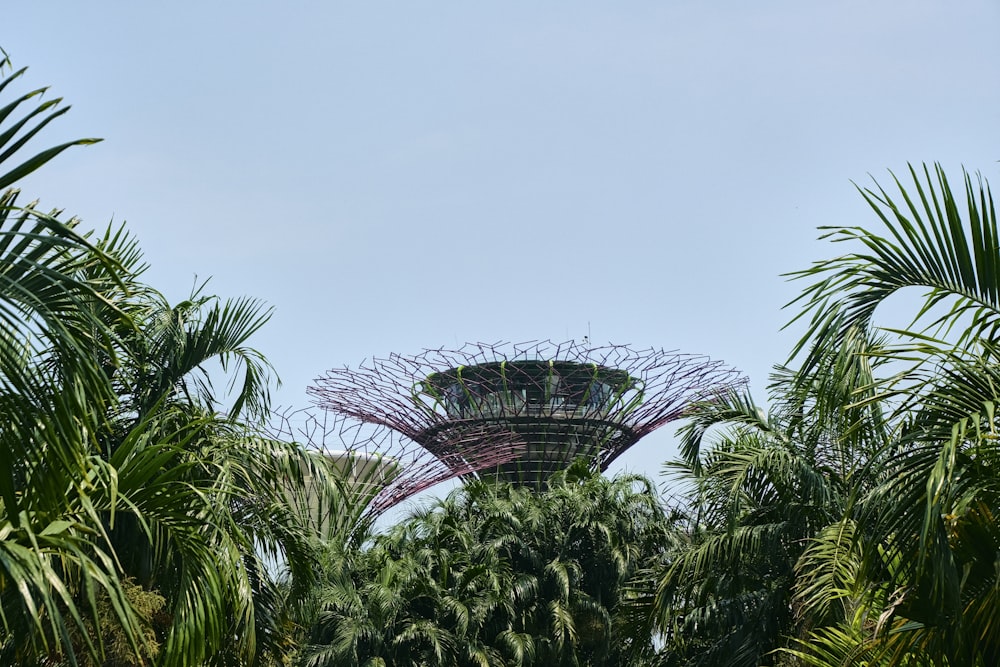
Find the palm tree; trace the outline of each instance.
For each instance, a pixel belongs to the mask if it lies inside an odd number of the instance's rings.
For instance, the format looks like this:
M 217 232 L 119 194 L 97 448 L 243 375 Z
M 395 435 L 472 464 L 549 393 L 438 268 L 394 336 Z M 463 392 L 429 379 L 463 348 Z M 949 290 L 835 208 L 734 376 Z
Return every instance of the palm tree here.
M 475 482 L 414 515 L 375 540 L 371 548 L 335 558 L 319 597 L 317 614 L 302 661 L 306 665 L 418 664 L 423 665 L 586 665 L 639 664 L 654 652 L 650 634 L 630 635 L 629 582 L 660 555 L 666 521 L 650 482 L 635 476 L 620 476 L 610 481 L 580 465 L 553 479 L 544 493 L 503 484 Z
M 111 470 L 89 456 L 90 435 L 100 428 L 103 405 L 114 399 L 111 387 L 95 358 L 112 356 L 105 325 L 93 317 L 93 304 L 102 300 L 99 291 L 80 276 L 90 272 L 117 281 L 116 263 L 54 214 L 43 214 L 32 206 L 18 207 L 19 192 L 8 189 L 0 195 L 0 413 L 5 417 L 0 436 L 0 597 L 3 611 L 0 650 L 7 660 L 28 663 L 33 657 L 67 649 L 74 634 L 85 636 L 86 623 L 99 623 L 99 599 L 107 601 L 128 642 L 137 649 L 143 632 L 127 600 L 107 538 L 98 530 L 100 509 L 91 500 L 91 490 L 108 482 Z M 69 108 L 53 110 L 60 100 L 41 103 L 19 118 L 13 115 L 40 95 L 40 90 L 21 96 L 0 110 L 0 165 L 23 151 L 25 144 L 49 122 Z M 11 185 L 71 145 L 93 142 L 84 139 L 45 150 L 0 173 L 0 188 Z M 0 81 L 1 93 L 24 73 L 21 69 Z M 108 307 L 107 316 L 122 322 L 121 314 Z M 94 654 L 99 648 L 88 640 L 83 648 Z M 0 73 L 6 70 L 10 61 L 0 59 Z
M 858 517 L 876 548 L 866 550 L 856 590 L 864 601 L 858 615 L 872 620 L 807 640 L 816 649 L 799 651 L 812 664 L 837 664 L 851 651 L 865 651 L 874 664 L 993 665 L 1000 659 L 1000 612 L 995 554 L 1000 543 L 996 518 L 1000 509 L 996 470 L 997 343 L 1000 332 L 1000 239 L 989 185 L 964 173 L 964 202 L 951 188 L 942 168 L 910 169 L 910 186 L 893 177 L 899 195 L 896 199 L 880 186 L 861 191 L 885 228 L 879 232 L 859 227 L 832 229 L 830 237 L 862 248 L 816 265 L 796 275 L 814 280 L 800 299 L 803 314 L 812 318 L 806 337 L 818 348 L 842 339 L 847 331 L 873 328 L 878 307 L 898 292 L 916 287 L 926 291 L 911 323 L 888 329 L 896 340 L 879 355 L 893 361 L 897 372 L 873 384 L 872 398 L 897 400 L 901 433 L 883 448 L 893 458 L 871 474 L 879 484 L 861 499 Z
M 0 409 L 4 416 L 0 448 L 0 660 L 6 664 L 100 664 L 111 656 L 128 664 L 268 664 L 287 651 L 277 585 L 265 558 L 285 561 L 301 581 L 311 575 L 312 555 L 304 528 L 287 506 L 286 490 L 299 471 L 300 449 L 258 435 L 267 410 L 270 366 L 246 341 L 268 319 L 259 303 L 244 299 L 224 302 L 198 293 L 175 307 L 138 279 L 144 269 L 137 244 L 120 228 L 95 239 L 75 232 L 75 224 L 17 204 L 17 190 L 0 195 Z M 21 151 L 26 141 L 59 114 L 48 101 L 0 130 L 0 162 Z M 0 175 L 0 183 L 9 184 L 84 139 L 41 152 Z M 232 404 L 223 413 L 206 365 L 215 360 L 239 383 L 231 388 Z M 0 110 L 0 124 L 42 92 L 34 90 Z M 0 82 L 2 92 L 23 70 Z
M 772 409 L 765 413 L 744 390 L 692 406 L 689 423 L 680 431 L 682 459 L 667 466 L 688 491 L 677 511 L 689 517 L 685 540 L 671 555 L 660 581 L 652 611 L 667 639 L 667 665 L 771 665 L 772 653 L 803 628 L 843 615 L 843 610 L 826 605 L 806 605 L 798 601 L 808 575 L 802 572 L 802 560 L 817 557 L 806 548 L 811 541 L 840 526 L 868 482 L 863 474 L 866 463 L 874 462 L 891 429 L 877 402 L 857 402 L 873 381 L 869 354 L 879 343 L 860 335 L 849 335 L 838 348 L 828 348 L 818 355 L 811 374 L 777 368 L 770 389 Z
M 108 405 L 103 428 L 96 433 L 98 453 L 118 471 L 118 493 L 129 504 L 105 517 L 105 528 L 124 575 L 141 586 L 164 596 L 172 622 L 163 634 L 162 664 L 270 664 L 289 650 L 279 586 L 267 561 L 284 563 L 292 572 L 299 591 L 312 575 L 313 553 L 307 529 L 288 503 L 289 482 L 299 478 L 305 453 L 293 444 L 280 443 L 262 435 L 268 411 L 270 366 L 261 354 L 245 343 L 267 320 L 269 313 L 256 301 L 241 299 L 225 301 L 197 292 L 175 307 L 137 279 L 144 267 L 136 243 L 120 230 L 108 233 L 95 245 L 118 260 L 127 278 L 118 285 L 107 285 L 103 295 L 118 310 L 128 315 L 130 326 L 115 331 L 112 341 L 114 363 L 106 369 L 116 400 Z M 231 405 L 225 411 L 211 384 L 211 361 L 230 372 Z

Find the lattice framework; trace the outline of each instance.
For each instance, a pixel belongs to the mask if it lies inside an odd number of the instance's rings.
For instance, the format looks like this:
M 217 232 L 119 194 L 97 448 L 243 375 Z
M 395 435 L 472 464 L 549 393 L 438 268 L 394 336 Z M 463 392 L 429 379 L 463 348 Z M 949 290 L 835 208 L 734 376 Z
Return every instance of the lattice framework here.
M 318 407 L 361 423 L 385 427 L 427 450 L 449 469 L 458 464 L 463 476 L 489 472 L 509 478 L 524 474 L 542 479 L 580 453 L 591 457 L 601 471 L 646 434 L 682 416 L 690 402 L 707 399 L 741 381 L 736 371 L 703 356 L 653 349 L 636 350 L 624 345 L 590 346 L 573 342 L 556 343 L 546 341 L 515 344 L 470 343 L 457 350 L 433 349 L 411 356 L 393 354 L 364 363 L 357 369 L 330 369 L 309 390 Z M 526 459 L 536 460 L 525 468 Z
M 296 410 L 280 414 L 271 425 L 269 436 L 277 440 L 301 443 L 307 450 L 324 456 L 332 473 L 339 478 L 333 497 L 326 497 L 326 513 L 339 513 L 336 522 L 348 532 L 357 524 L 373 520 L 392 507 L 420 492 L 445 481 L 503 464 L 520 455 L 522 447 L 504 434 L 469 431 L 467 443 L 457 442 L 457 447 L 465 455 L 449 454 L 437 456 L 403 435 L 384 426 L 369 424 L 326 411 Z M 323 496 L 323 489 L 303 489 L 306 495 Z M 356 461 L 356 470 L 344 470 L 344 460 Z

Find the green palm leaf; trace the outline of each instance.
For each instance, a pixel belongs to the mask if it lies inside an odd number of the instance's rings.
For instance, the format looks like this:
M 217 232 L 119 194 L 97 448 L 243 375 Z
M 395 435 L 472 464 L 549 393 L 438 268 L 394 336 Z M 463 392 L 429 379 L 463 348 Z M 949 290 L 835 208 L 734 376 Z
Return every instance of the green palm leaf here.
M 921 287 L 927 290 L 923 303 L 907 329 L 949 331 L 958 326 L 957 345 L 982 337 L 993 337 L 1000 326 L 1000 293 L 997 268 L 1000 238 L 995 209 L 988 184 L 963 172 L 965 195 L 964 203 L 953 194 L 942 167 L 935 165 L 933 172 L 925 165 L 921 174 L 913 167 L 909 168 L 916 197 L 912 197 L 896 177 L 892 176 L 900 197 L 894 200 L 881 186 L 860 191 L 885 228 L 881 235 L 862 227 L 831 227 L 824 238 L 861 245 L 860 249 L 792 274 L 794 279 L 817 279 L 788 305 L 798 304 L 802 311 L 791 321 L 810 316 L 808 330 L 792 354 L 797 354 L 809 343 L 816 349 L 840 342 L 851 328 L 869 329 L 878 306 L 891 296 L 908 287 Z M 944 313 L 937 306 L 946 306 Z
M 15 112 L 22 113 L 25 105 L 34 104 L 48 89 L 40 88 L 20 95 L 0 109 L 0 165 L 10 159 L 17 153 L 52 121 L 70 110 L 69 106 L 57 108 L 63 99 L 59 98 L 40 103 L 12 122 L 7 122 Z M 0 192 L 39 168 L 65 150 L 73 146 L 97 143 L 101 139 L 82 139 L 64 143 L 44 150 L 26 159 L 19 164 L 5 172 L 0 172 Z M 25 74 L 27 68 L 22 68 L 4 76 L 0 83 L 0 94 Z M 0 48 L 0 76 L 10 69 L 11 63 L 6 53 Z

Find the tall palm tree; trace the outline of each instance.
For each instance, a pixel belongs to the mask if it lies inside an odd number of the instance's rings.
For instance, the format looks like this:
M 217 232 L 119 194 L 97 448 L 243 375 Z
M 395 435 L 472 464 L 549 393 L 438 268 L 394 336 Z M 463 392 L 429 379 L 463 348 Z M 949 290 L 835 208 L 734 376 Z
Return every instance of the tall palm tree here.
M 0 433 L 0 597 L 3 608 L 0 650 L 7 660 L 28 663 L 35 656 L 63 650 L 91 623 L 98 623 L 99 599 L 105 599 L 132 646 L 138 648 L 141 628 L 125 597 L 114 555 L 98 527 L 101 508 L 92 501 L 91 491 L 113 477 L 107 465 L 90 457 L 91 434 L 100 429 L 104 405 L 113 400 L 113 391 L 96 358 L 112 356 L 106 324 L 93 317 L 93 305 L 103 299 L 97 289 L 81 276 L 88 273 L 117 281 L 118 266 L 58 216 L 18 204 L 19 192 L 8 189 L 0 195 L 0 413 L 4 418 Z M 0 110 L 0 165 L 9 165 L 42 128 L 69 108 L 56 109 L 59 99 L 34 105 L 43 89 L 19 96 Z M 12 168 L 0 166 L 0 187 L 6 188 L 73 144 L 92 143 L 91 139 L 64 144 L 24 158 Z M 25 72 L 20 70 L 0 80 L 2 94 Z M 108 307 L 107 316 L 122 323 L 123 315 Z M 0 59 L 0 74 L 9 70 L 9 60 Z M 84 648 L 95 654 L 99 647 L 88 641 Z
M 290 568 L 299 587 L 312 576 L 313 553 L 307 530 L 287 501 L 289 483 L 299 477 L 305 453 L 295 445 L 277 442 L 262 435 L 268 410 L 271 367 L 260 353 L 245 343 L 266 322 L 269 314 L 258 302 L 246 299 L 224 301 L 198 292 L 175 307 L 137 279 L 144 267 L 136 243 L 121 230 L 106 234 L 97 244 L 99 249 L 116 257 L 127 273 L 122 286 L 107 285 L 105 295 L 115 308 L 128 315 L 131 326 L 116 330 L 111 342 L 116 363 L 106 368 L 116 399 L 109 407 L 103 427 L 96 435 L 98 452 L 118 471 L 118 492 L 130 505 L 105 518 L 107 533 L 125 576 L 165 597 L 172 621 L 166 634 L 160 661 L 165 664 L 267 664 L 289 650 L 280 609 L 281 594 L 270 563 L 282 562 Z M 213 361 L 230 373 L 231 405 L 224 406 L 211 385 Z
M 667 665 L 769 665 L 790 634 L 844 612 L 826 605 L 804 605 L 797 602 L 797 592 L 802 586 L 801 561 L 809 556 L 810 541 L 840 526 L 867 483 L 863 473 L 866 463 L 875 461 L 891 429 L 878 403 L 858 401 L 870 388 L 873 376 L 869 354 L 879 343 L 857 334 L 846 336 L 840 346 L 822 351 L 809 374 L 778 368 L 770 385 L 771 409 L 765 413 L 746 392 L 735 392 L 692 406 L 689 423 L 680 431 L 682 459 L 667 466 L 687 491 L 678 510 L 689 518 L 686 539 L 671 555 L 659 584 L 653 611 L 666 638 Z
M 810 639 L 799 653 L 812 664 L 841 664 L 853 646 L 881 664 L 990 665 L 1000 660 L 1000 612 L 997 595 L 998 495 L 996 468 L 997 345 L 1000 332 L 1000 236 L 988 183 L 963 173 L 964 196 L 953 191 L 942 168 L 911 169 L 909 185 L 894 177 L 897 196 L 878 186 L 861 191 L 883 225 L 881 231 L 858 227 L 832 229 L 830 237 L 861 248 L 798 273 L 798 277 L 813 280 L 801 296 L 802 313 L 811 319 L 805 339 L 820 347 L 842 339 L 846 330 L 873 328 L 879 305 L 903 290 L 920 287 L 925 293 L 912 321 L 887 329 L 896 339 L 881 355 L 894 361 L 896 372 L 874 384 L 876 397 L 897 400 L 901 434 L 884 448 L 893 460 L 871 474 L 880 483 L 861 499 L 858 517 L 879 549 L 866 549 L 857 591 L 868 597 L 860 615 L 874 620 Z
M 297 475 L 300 449 L 261 437 L 259 427 L 267 410 L 270 367 L 245 341 L 266 321 L 268 312 L 251 300 L 222 301 L 198 293 L 175 307 L 138 279 L 144 268 L 137 245 L 121 228 L 97 238 L 78 234 L 74 224 L 17 204 L 18 193 L 10 189 L 0 197 L 0 461 L 0 662 L 7 664 L 100 664 L 111 658 L 131 664 L 269 664 L 286 651 L 274 578 L 265 558 L 284 560 L 301 579 L 311 573 L 311 555 L 305 533 L 286 503 L 287 478 Z M 14 111 L 35 100 L 42 91 L 32 91 L 0 109 L 0 163 L 23 150 L 25 143 L 61 112 L 46 101 L 12 122 Z M 43 151 L 0 173 L 5 187 L 71 145 L 90 142 L 84 139 Z M 206 364 L 216 361 L 234 380 L 231 405 L 223 412 Z M 2 80 L 0 93 L 23 73 L 23 69 Z

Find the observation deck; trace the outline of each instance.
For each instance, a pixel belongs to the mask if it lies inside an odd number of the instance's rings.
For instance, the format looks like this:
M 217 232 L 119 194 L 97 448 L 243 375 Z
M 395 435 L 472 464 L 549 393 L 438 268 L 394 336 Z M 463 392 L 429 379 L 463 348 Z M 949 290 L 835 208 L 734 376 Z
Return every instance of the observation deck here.
M 455 434 L 473 429 L 489 432 L 506 432 L 518 440 L 523 450 L 517 458 L 480 472 L 481 477 L 493 475 L 508 481 L 539 487 L 554 472 L 564 469 L 577 458 L 584 457 L 594 464 L 603 450 L 613 450 L 618 442 L 635 440 L 638 436 L 626 425 L 627 417 L 643 400 L 643 383 L 625 371 L 596 364 L 554 360 L 516 360 L 457 367 L 432 374 L 413 386 L 413 399 L 435 424 L 417 434 L 416 441 L 428 448 L 452 439 Z

